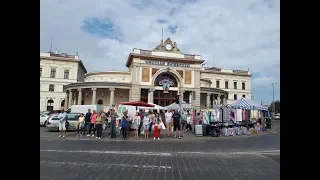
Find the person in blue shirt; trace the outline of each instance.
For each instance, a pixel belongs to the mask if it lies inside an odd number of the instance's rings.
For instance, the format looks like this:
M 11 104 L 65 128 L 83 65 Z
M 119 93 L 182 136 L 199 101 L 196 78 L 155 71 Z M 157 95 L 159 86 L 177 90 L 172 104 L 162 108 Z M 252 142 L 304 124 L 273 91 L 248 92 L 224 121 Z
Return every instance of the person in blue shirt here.
M 59 115 L 58 114 L 59 123 L 59 127 L 60 133 L 59 137 L 61 137 L 65 138 L 66 134 L 66 119 L 67 115 L 65 111 L 63 109 Z
M 129 120 L 130 122 L 128 115 L 127 117 L 127 112 L 128 111 L 124 112 L 122 117 L 121 124 L 122 124 L 121 129 L 124 141 L 125 140 L 127 140 L 127 133 L 129 125 Z

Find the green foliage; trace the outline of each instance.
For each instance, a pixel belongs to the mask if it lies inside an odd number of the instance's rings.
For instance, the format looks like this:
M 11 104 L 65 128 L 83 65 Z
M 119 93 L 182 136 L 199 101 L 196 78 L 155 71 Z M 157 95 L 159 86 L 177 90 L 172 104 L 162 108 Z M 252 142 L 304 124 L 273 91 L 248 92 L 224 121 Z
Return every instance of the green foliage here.
M 280 101 L 278 100 L 276 101 L 275 101 L 274 105 L 275 103 L 275 113 L 280 113 Z M 273 112 L 272 111 L 273 104 L 271 102 L 269 109 L 268 107 L 269 112 Z

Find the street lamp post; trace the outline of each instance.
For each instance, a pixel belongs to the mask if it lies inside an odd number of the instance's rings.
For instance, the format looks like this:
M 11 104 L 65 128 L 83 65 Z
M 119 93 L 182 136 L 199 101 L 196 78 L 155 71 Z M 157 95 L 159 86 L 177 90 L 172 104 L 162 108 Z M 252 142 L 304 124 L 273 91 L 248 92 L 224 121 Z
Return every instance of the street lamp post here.
M 275 113 L 275 108 L 274 95 L 274 88 L 275 84 L 278 84 L 276 83 L 270 83 L 272 84 L 273 92 L 273 96 L 272 109 L 272 117 Z

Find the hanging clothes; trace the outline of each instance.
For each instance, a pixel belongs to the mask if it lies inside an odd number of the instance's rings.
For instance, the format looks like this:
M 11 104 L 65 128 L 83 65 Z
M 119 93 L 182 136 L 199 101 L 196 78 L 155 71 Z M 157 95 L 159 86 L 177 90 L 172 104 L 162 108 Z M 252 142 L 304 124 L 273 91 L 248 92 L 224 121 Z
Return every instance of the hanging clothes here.
M 236 110 L 232 109 L 230 111 L 230 120 L 235 121 L 235 111 Z
M 211 111 L 211 122 L 216 122 L 217 120 L 216 112 L 214 111 L 215 110 Z
M 242 110 L 242 120 L 245 120 L 246 118 L 246 110 L 244 110 L 246 109 Z
M 237 109 L 236 112 L 236 121 L 242 121 L 242 110 L 241 109 Z
M 265 111 L 265 118 L 269 118 L 269 111 Z

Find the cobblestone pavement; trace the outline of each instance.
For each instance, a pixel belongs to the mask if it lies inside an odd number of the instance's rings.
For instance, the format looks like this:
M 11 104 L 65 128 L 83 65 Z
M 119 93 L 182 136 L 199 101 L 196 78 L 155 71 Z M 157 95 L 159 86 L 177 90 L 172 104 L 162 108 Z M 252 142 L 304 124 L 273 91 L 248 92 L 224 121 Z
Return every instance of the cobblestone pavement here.
M 235 179 L 280 179 L 280 129 L 278 128 L 278 133 L 272 133 L 261 136 L 254 136 L 246 138 L 233 138 L 220 140 L 211 138 L 207 139 L 192 141 L 183 141 L 179 140 L 167 141 L 101 141 L 97 140 L 87 141 L 63 139 L 40 139 L 40 179 L 55 179 L 59 180 L 70 179 L 94 179 L 98 180 L 102 179 L 115 180 L 137 179 L 141 180 L 148 179 L 170 180 L 175 179 L 188 180 L 199 179 L 197 180 L 212 179 L 222 180 Z

